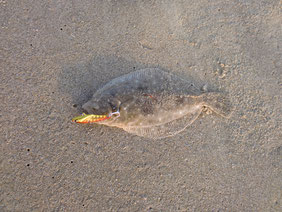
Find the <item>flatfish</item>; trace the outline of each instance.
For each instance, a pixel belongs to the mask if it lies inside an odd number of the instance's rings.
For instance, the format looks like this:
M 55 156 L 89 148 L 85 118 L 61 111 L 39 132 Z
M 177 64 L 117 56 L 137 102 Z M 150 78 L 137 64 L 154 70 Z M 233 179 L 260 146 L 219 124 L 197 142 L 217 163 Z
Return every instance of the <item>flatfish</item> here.
M 209 108 L 212 111 L 224 117 L 228 117 L 231 112 L 231 106 L 229 101 L 224 94 L 216 92 L 205 92 L 195 86 L 192 82 L 183 79 L 173 74 L 168 73 L 157 68 L 146 68 L 122 76 L 112 80 L 106 84 L 93 95 L 92 99 L 85 103 L 82 107 L 87 114 L 93 114 L 100 115 L 113 114 L 108 118 L 96 123 L 121 128 L 128 132 L 139 136 L 151 138 L 160 138 L 172 136 L 182 131 L 196 120 L 205 108 Z

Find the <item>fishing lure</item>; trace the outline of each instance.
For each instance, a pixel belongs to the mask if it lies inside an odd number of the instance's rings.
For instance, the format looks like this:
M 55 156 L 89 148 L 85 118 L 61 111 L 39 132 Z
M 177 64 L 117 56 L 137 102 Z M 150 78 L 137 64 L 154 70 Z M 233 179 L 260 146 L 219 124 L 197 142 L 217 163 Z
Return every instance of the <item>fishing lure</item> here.
M 82 115 L 75 117 L 72 119 L 72 122 L 79 123 L 93 123 L 101 121 L 108 119 L 112 117 L 112 115 L 116 114 L 118 118 L 119 115 L 120 117 L 120 115 L 119 111 L 115 111 L 117 112 L 112 112 L 107 115 L 102 115 L 88 114 L 82 113 Z

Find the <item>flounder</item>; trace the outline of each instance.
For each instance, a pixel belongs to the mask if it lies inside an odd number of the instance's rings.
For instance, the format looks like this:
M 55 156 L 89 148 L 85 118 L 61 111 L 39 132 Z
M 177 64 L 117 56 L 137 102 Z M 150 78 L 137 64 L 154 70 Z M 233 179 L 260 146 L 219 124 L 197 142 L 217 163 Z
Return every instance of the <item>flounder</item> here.
M 122 76 L 112 80 L 105 85 L 94 94 L 92 99 L 82 106 L 85 111 L 89 114 L 104 115 L 111 114 L 110 117 L 95 123 L 121 128 L 128 132 L 139 136 L 153 138 L 160 138 L 172 136 L 182 131 L 188 126 L 194 122 L 205 108 L 208 108 L 221 116 L 226 117 L 231 113 L 231 108 L 229 100 L 223 94 L 215 92 L 205 92 L 198 88 L 192 83 L 172 74 L 168 73 L 157 68 L 146 68 Z

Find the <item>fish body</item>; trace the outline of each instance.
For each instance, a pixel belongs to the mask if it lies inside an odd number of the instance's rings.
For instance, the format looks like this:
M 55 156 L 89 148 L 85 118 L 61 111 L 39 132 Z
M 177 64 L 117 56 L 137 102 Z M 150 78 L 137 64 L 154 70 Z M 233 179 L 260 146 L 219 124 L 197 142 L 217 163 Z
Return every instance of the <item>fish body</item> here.
M 103 115 L 112 113 L 119 111 L 118 115 L 115 114 L 108 119 L 102 120 L 96 123 L 121 128 L 130 133 L 136 134 L 143 137 L 158 138 L 166 137 L 174 135 L 185 129 L 189 125 L 199 116 L 206 106 L 215 112 L 223 116 L 227 116 L 231 113 L 231 108 L 228 100 L 222 94 L 210 92 L 203 92 L 192 83 L 177 76 L 163 71 L 157 68 L 147 68 L 130 73 L 112 80 L 101 88 L 93 95 L 92 99 L 83 105 L 83 109 L 90 114 L 96 114 Z

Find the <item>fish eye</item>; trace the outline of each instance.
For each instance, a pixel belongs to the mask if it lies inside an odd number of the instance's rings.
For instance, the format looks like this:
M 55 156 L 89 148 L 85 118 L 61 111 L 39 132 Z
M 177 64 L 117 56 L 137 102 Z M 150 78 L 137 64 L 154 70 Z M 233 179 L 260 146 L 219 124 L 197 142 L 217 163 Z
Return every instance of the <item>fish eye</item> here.
M 117 111 L 117 107 L 110 102 L 109 103 L 110 107 L 111 107 L 113 112 Z

